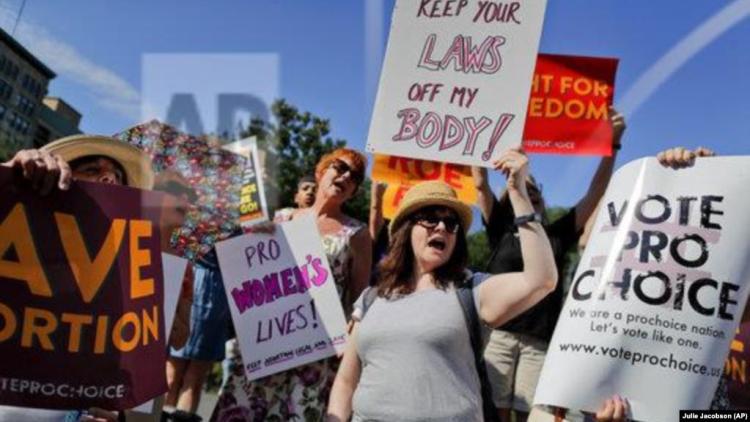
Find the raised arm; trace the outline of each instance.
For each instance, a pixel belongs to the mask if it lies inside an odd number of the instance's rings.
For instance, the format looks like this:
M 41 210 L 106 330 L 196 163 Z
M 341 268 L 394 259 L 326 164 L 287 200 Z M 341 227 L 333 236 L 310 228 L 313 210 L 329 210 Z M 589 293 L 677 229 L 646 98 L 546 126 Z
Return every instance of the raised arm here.
M 489 221 L 491 215 L 495 200 L 490 187 L 487 169 L 482 167 L 472 166 L 471 171 L 474 183 L 478 193 L 477 198 L 477 204 L 484 220 L 485 221 Z
M 493 327 L 498 327 L 535 304 L 555 288 L 557 280 L 557 271 L 553 253 L 548 239 L 540 222 L 527 222 L 518 226 L 524 268 L 523 272 L 509 273 L 491 276 L 479 286 L 479 314 L 484 322 Z M 533 214 L 534 209 L 528 196 L 525 182 L 528 171 L 528 158 L 519 150 L 509 150 L 495 163 L 495 167 L 506 175 L 509 198 L 515 215 L 521 217 Z
M 355 339 L 358 331 L 359 323 L 355 323 L 347 343 L 346 348 L 331 391 L 326 417 L 326 422 L 343 422 L 348 421 L 352 413 L 352 400 L 354 392 L 358 384 L 361 373 L 361 364 L 358 355 Z
M 622 136 L 626 127 L 624 117 L 611 107 L 610 110 L 610 120 L 613 131 L 613 151 L 611 156 L 602 158 L 591 182 L 587 192 L 583 198 L 577 203 L 575 208 L 576 218 L 576 232 L 581 232 L 589 218 L 595 210 L 599 201 L 605 192 L 613 171 L 617 153 L 621 146 Z

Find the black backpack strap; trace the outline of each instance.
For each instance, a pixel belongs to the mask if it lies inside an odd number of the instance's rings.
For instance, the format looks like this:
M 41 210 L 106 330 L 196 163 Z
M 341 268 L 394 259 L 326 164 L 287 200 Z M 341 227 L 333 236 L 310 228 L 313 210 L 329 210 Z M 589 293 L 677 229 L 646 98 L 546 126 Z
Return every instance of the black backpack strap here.
M 483 413 L 485 422 L 499 422 L 499 415 L 492 398 L 492 389 L 487 372 L 483 355 L 484 351 L 484 345 L 482 340 L 481 325 L 480 319 L 475 305 L 473 287 L 470 282 L 470 278 L 467 278 L 463 283 L 456 288 L 456 293 L 462 309 L 465 319 L 472 349 L 474 356 L 474 360 L 478 376 L 480 383 Z

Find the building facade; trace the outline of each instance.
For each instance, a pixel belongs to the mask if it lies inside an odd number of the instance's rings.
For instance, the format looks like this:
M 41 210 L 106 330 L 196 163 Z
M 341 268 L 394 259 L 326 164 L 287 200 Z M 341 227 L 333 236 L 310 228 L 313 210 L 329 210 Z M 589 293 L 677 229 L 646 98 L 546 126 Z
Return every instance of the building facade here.
M 0 28 L 0 160 L 7 159 L 19 149 L 35 147 L 34 140 L 37 132 L 39 116 L 43 105 L 43 100 L 47 93 L 49 82 L 56 74 L 7 33 Z
M 79 126 L 81 118 L 81 114 L 71 106 L 63 100 L 57 97 L 45 97 L 42 101 L 39 111 L 36 130 L 33 141 L 33 147 L 38 148 L 50 142 L 63 137 L 80 133 Z

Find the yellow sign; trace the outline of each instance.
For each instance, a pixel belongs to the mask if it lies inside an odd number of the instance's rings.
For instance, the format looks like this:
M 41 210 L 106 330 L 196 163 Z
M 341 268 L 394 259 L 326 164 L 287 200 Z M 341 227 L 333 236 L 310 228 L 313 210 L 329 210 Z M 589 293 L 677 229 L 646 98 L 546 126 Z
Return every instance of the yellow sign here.
M 383 218 L 392 218 L 403 197 L 410 187 L 422 181 L 439 180 L 446 183 L 455 189 L 460 200 L 469 205 L 474 205 L 477 199 L 477 194 L 471 174 L 470 167 L 456 164 L 428 161 L 384 155 L 376 155 L 371 177 L 375 181 L 388 183 L 388 187 L 385 192 L 383 200 Z

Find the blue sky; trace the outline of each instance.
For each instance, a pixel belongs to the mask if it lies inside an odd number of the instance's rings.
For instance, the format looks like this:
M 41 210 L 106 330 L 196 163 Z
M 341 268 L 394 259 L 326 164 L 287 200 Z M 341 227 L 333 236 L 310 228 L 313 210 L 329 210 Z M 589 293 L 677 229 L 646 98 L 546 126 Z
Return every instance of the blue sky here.
M 27 0 L 16 36 L 60 75 L 50 85 L 50 95 L 62 97 L 83 113 L 82 129 L 86 132 L 110 134 L 137 122 L 143 56 L 156 53 L 272 53 L 278 55 L 279 94 L 301 108 L 331 119 L 334 136 L 346 139 L 354 147 L 363 150 L 371 112 L 371 94 L 377 81 L 379 55 L 384 49 L 393 1 L 380 0 L 294 1 L 289 0 L 197 1 L 113 1 L 77 0 L 55 1 Z M 661 1 L 634 0 L 628 1 L 548 0 L 540 52 L 615 57 L 620 59 L 614 104 L 618 105 L 630 91 L 628 127 L 618 165 L 674 145 L 710 146 L 722 154 L 748 154 L 750 147 L 750 55 L 745 53 L 750 36 L 750 19 L 746 15 L 750 1 L 665 0 Z M 532 156 L 532 170 L 544 186 L 549 204 L 572 205 L 584 194 L 599 159 L 589 157 Z M 735 9 L 684 48 L 692 53 L 652 91 L 639 79 L 666 54 L 723 9 L 730 7 Z M 9 33 L 22 0 L 5 0 L 0 6 L 0 23 Z M 640 102 L 637 93 L 653 92 Z M 743 17 L 731 23 L 731 16 Z

